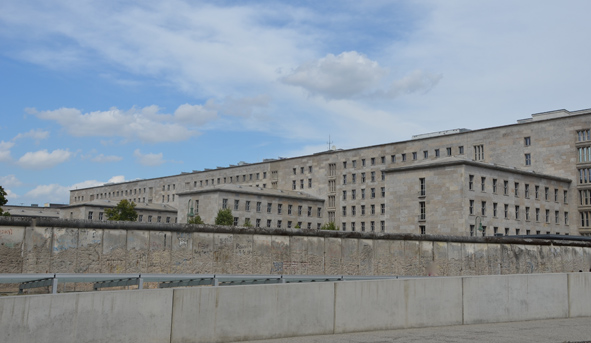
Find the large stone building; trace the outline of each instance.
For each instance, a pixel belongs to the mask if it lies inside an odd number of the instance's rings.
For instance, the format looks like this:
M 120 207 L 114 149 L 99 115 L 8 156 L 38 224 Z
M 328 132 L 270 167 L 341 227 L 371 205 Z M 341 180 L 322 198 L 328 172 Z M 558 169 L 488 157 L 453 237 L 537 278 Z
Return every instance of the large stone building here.
M 199 215 L 207 223 L 212 223 L 218 210 L 227 207 L 233 210 L 235 225 L 242 226 L 247 219 L 255 226 L 316 228 L 333 221 L 342 231 L 365 231 L 457 235 L 519 235 L 530 234 L 591 235 L 591 110 L 574 111 L 558 110 L 533 115 L 512 125 L 474 130 L 459 129 L 414 136 L 411 140 L 345 150 L 330 150 L 311 155 L 282 159 L 271 159 L 258 163 L 248 163 L 151 179 L 132 181 L 70 191 L 70 207 L 98 201 L 127 199 L 140 204 L 164 204 L 176 209 L 179 222 L 184 222 L 192 215 Z

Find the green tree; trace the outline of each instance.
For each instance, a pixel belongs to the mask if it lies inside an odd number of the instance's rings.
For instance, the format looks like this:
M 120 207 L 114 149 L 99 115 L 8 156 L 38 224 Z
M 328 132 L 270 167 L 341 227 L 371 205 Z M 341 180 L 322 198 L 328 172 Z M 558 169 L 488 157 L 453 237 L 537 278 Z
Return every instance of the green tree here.
M 339 230 L 339 229 L 335 224 L 334 222 L 330 222 L 321 226 L 320 230 Z
M 199 215 L 195 215 L 194 217 L 188 220 L 188 224 L 205 224 Z
M 138 216 L 138 215 L 135 209 L 136 205 L 134 202 L 130 202 L 126 199 L 122 199 L 114 208 L 104 210 L 108 220 L 119 221 L 136 221 Z
M 6 198 L 7 194 L 3 187 L 1 185 L 0 187 L 0 206 L 6 205 L 5 204 L 7 203 L 7 199 Z M 0 215 L 6 216 L 10 216 L 10 213 L 6 212 L 3 212 L 2 208 L 0 207 Z
M 219 225 L 232 226 L 233 224 L 233 216 L 231 211 L 228 207 L 227 209 L 220 209 L 215 219 L 215 225 Z
M 252 223 L 251 223 L 249 218 L 246 218 L 243 226 L 246 227 L 251 228 L 253 227 Z

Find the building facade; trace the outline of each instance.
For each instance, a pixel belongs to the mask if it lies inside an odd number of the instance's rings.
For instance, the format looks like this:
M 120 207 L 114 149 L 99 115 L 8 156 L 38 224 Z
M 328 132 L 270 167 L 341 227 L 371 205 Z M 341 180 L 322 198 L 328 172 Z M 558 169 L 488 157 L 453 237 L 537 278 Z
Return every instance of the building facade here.
M 177 210 L 180 223 L 188 218 L 189 202 L 199 201 L 200 211 L 214 212 L 223 206 L 223 199 L 228 199 L 231 209 L 235 200 L 239 201 L 238 226 L 248 217 L 254 226 L 259 218 L 261 226 L 284 227 L 291 221 L 314 229 L 323 223 L 334 222 L 340 230 L 464 235 L 523 234 L 550 234 L 591 235 L 591 110 L 570 111 L 561 110 L 537 114 L 511 125 L 475 130 L 459 129 L 414 136 L 411 140 L 345 150 L 331 150 L 311 155 L 282 159 L 269 159 L 259 163 L 245 163 L 157 178 L 126 182 L 70 191 L 70 205 L 105 199 L 116 201 L 126 199 L 141 204 L 165 204 Z M 256 218 L 243 209 L 247 200 L 238 199 L 238 195 L 251 202 L 271 203 L 271 212 L 262 211 Z M 284 206 L 302 206 L 302 216 L 275 211 L 280 203 Z M 308 207 L 318 212 L 308 220 Z M 426 193 L 421 199 L 421 181 Z M 211 214 L 204 214 L 207 223 Z

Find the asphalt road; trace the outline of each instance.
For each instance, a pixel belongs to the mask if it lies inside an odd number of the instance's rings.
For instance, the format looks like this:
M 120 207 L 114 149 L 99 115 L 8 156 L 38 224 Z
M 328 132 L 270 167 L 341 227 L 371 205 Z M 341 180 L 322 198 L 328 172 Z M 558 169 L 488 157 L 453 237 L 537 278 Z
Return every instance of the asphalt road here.
M 403 342 L 425 342 L 429 343 L 450 342 L 556 342 L 562 343 L 566 342 L 575 343 L 586 342 L 591 343 L 591 317 L 578 318 L 532 321 L 505 323 L 469 325 L 379 331 L 344 334 L 299 337 L 253 341 L 248 343 L 335 343 L 339 342 L 352 343 L 380 343 Z

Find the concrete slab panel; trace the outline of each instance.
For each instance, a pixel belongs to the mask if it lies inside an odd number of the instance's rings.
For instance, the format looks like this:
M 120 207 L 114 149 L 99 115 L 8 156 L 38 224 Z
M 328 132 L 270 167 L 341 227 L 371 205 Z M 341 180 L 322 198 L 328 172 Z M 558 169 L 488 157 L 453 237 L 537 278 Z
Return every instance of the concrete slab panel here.
M 173 290 L 146 290 L 142 291 L 116 291 L 69 294 L 0 297 L 0 331 L 3 343 L 43 342 L 82 343 L 141 342 L 164 343 L 170 342 Z
M 134 230 L 132 231 L 128 231 L 127 236 L 127 248 L 126 271 L 128 273 L 148 273 L 148 255 L 150 242 L 149 231 L 144 231 Z
M 50 273 L 51 249 L 52 228 L 36 227 L 27 227 L 25 230 L 25 247 L 24 252 L 25 254 L 23 262 L 23 273 Z
M 273 274 L 282 274 L 287 272 L 285 267 L 289 264 L 290 252 L 290 242 L 289 237 L 285 236 L 271 236 L 271 256 L 273 263 L 270 273 Z
M 360 260 L 359 245 L 358 239 L 345 239 L 341 241 L 342 248 L 341 253 L 342 273 L 345 275 L 359 275 L 359 264 Z
M 175 319 L 172 325 L 171 342 L 224 342 L 322 334 L 329 334 L 333 333 L 334 311 L 334 283 L 310 283 L 308 284 L 273 285 L 263 285 L 232 287 L 204 287 L 175 290 L 173 313 Z
M 311 275 L 323 275 L 325 272 L 324 267 L 325 243 L 325 239 L 321 237 L 306 237 L 307 245 L 307 266 L 306 274 Z
M 51 266 L 50 268 L 51 272 L 62 273 L 74 273 L 75 271 L 78 242 L 78 229 L 66 228 L 53 228 L 52 247 L 52 253 Z
M 290 254 L 288 263 L 286 265 L 284 262 L 284 270 L 285 274 L 296 275 L 303 275 L 307 274 L 308 256 L 308 237 L 294 236 L 289 238 Z
M 217 273 L 228 274 L 232 274 L 233 261 L 234 251 L 234 234 L 215 234 L 213 238 L 214 238 L 214 269 Z
M 127 250 L 126 246 L 127 242 L 127 230 L 104 230 L 102 251 L 101 270 L 102 273 L 122 273 L 126 272 L 126 266 Z
M 457 325 L 462 323 L 462 313 L 461 306 L 462 302 L 461 283 L 461 278 L 427 278 L 425 279 L 390 280 L 347 282 L 336 283 L 335 308 L 335 333 L 381 330 L 427 326 Z
M 0 273 L 23 273 L 23 248 L 25 231 L 25 227 L 11 227 L 5 226 L 0 228 L 0 255 L 2 258 L 2 263 L 0 263 Z
M 329 275 L 340 275 L 345 272 L 343 272 L 341 263 L 342 253 L 342 239 L 338 238 L 325 238 L 324 242 L 325 244 L 324 248 L 325 252 L 324 265 L 324 274 Z
M 163 231 L 150 231 L 149 236 L 148 267 L 148 273 L 170 273 L 171 267 L 172 234 L 171 232 Z
M 358 245 L 359 257 L 359 275 L 375 275 L 373 268 L 374 252 L 374 240 L 359 239 L 358 241 L 359 247 Z
M 418 241 L 404 241 L 404 254 L 403 271 L 402 275 L 411 276 L 415 276 L 422 275 L 423 271 L 421 270 L 420 263 L 420 249 Z
M 253 240 L 253 261 L 252 270 L 253 274 L 269 274 L 273 270 L 283 270 L 283 264 L 273 260 L 271 255 L 272 245 L 272 241 L 271 236 L 254 235 Z
M 215 270 L 214 265 L 214 248 L 213 233 L 193 233 L 193 258 L 194 264 L 192 269 L 196 273 L 200 273 L 207 274 L 214 273 Z
M 183 232 L 172 232 L 172 239 L 171 246 L 172 244 L 171 259 L 171 268 L 170 266 L 171 273 L 192 273 L 193 265 L 193 261 L 192 234 Z
M 419 251 L 420 257 L 419 261 L 420 265 L 419 268 L 422 270 L 421 275 L 426 276 L 430 274 L 433 269 L 434 262 L 433 249 L 433 242 L 429 241 L 419 241 Z
M 591 272 L 586 272 L 578 273 L 574 273 L 568 274 L 568 284 L 569 306 L 569 317 L 591 317 Z
M 469 324 L 503 322 L 558 318 L 566 318 L 568 314 L 567 278 L 567 274 L 532 274 L 528 275 L 511 275 L 476 277 L 467 277 L 463 279 L 464 309 L 464 324 Z
M 241 235 L 234 235 L 234 248 L 233 267 L 232 269 L 234 274 L 252 274 L 253 254 L 253 235 Z

